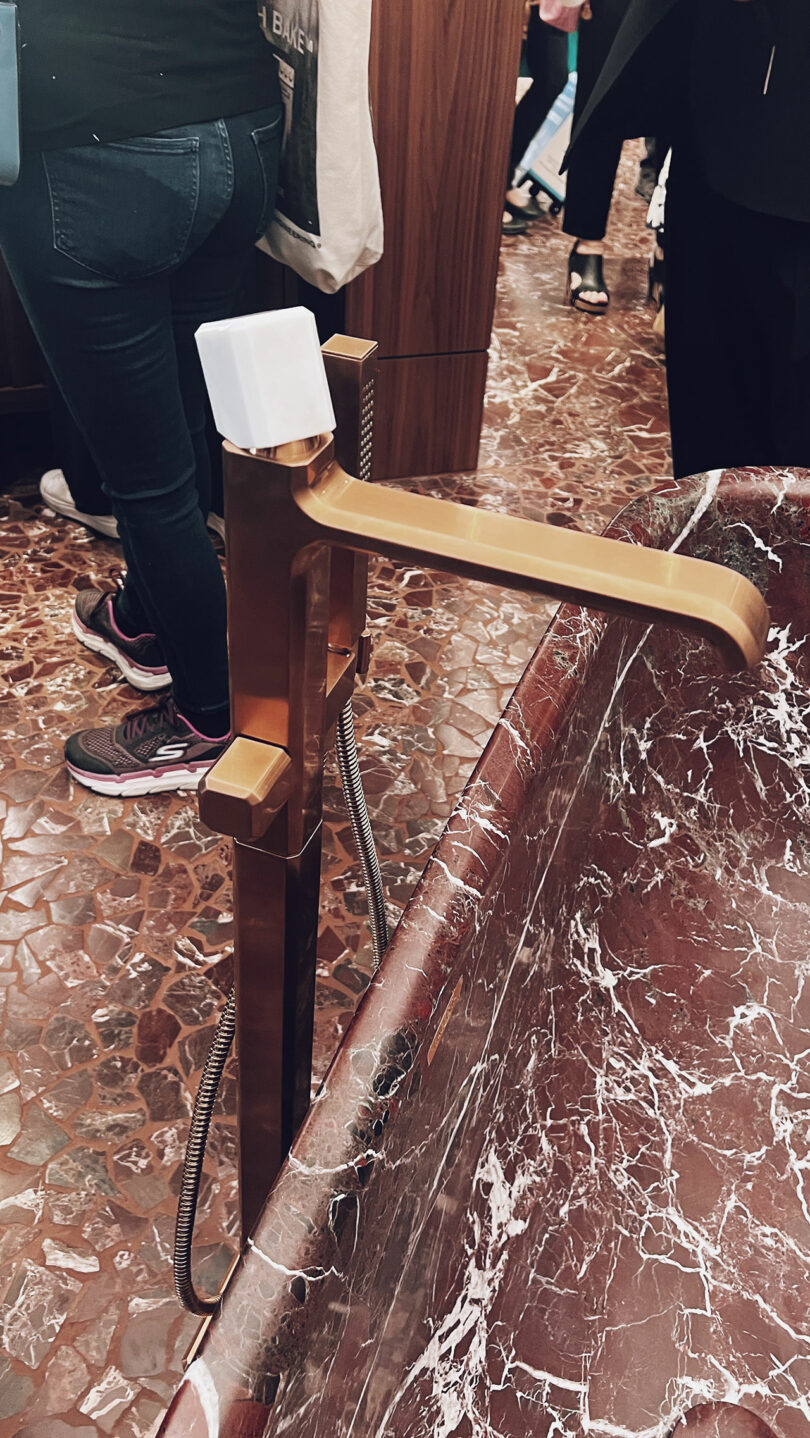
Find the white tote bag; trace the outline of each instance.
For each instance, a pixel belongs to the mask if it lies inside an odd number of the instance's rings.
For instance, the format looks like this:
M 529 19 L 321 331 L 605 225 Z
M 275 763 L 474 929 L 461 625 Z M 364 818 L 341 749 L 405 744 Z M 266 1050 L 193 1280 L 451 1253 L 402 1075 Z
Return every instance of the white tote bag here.
M 321 290 L 332 294 L 380 258 L 383 246 L 383 221 L 379 179 L 370 112 L 368 75 L 372 0 L 269 0 L 260 6 L 262 28 L 275 53 L 279 69 L 285 114 L 278 198 L 275 217 L 260 247 Z

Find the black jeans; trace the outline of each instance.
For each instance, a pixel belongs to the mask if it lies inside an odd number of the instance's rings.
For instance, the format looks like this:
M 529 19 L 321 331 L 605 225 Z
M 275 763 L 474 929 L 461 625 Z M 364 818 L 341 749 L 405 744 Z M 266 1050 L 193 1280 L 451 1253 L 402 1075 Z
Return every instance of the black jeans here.
M 120 619 L 135 632 L 155 632 L 173 677 L 177 707 L 208 733 L 227 720 L 228 694 L 225 591 L 222 573 L 204 522 L 210 506 L 210 467 L 206 435 L 206 394 L 193 334 L 202 323 L 229 317 L 234 312 L 254 243 L 267 226 L 274 204 L 281 132 L 281 110 L 273 108 L 122 141 L 26 156 L 18 185 L 0 192 L 0 248 L 47 361 L 98 468 L 118 524 L 128 572 Z
M 55 464 L 62 470 L 73 502 L 78 510 L 86 515 L 107 516 L 112 515 L 112 505 L 104 490 L 100 474 L 86 443 L 63 399 L 55 380 L 50 376 L 48 410 L 52 440 L 52 453 Z M 223 515 L 222 441 L 216 430 L 210 406 L 206 401 L 207 426 L 206 431 L 211 477 L 211 509 L 218 517 Z M 252 313 L 260 304 L 250 293 L 248 289 L 239 301 L 237 313 Z
M 49 419 L 56 465 L 63 471 L 72 499 L 78 510 L 86 514 L 108 516 L 112 514 L 112 505 L 102 486 L 102 482 L 93 458 L 64 401 L 54 378 L 50 375 L 49 392 Z
M 511 187 L 515 171 L 533 138 L 541 126 L 558 95 L 564 88 L 568 79 L 568 36 L 541 20 L 537 9 L 533 7 L 530 13 L 525 49 L 526 61 L 533 81 L 519 102 L 515 111 L 507 187 Z
M 568 235 L 592 241 L 602 240 L 606 232 L 616 174 L 622 150 L 622 140 L 609 129 L 600 131 L 598 115 L 588 134 L 578 144 L 572 156 L 567 174 L 563 229 Z M 592 0 L 592 19 L 581 21 L 578 32 L 577 84 L 573 122 L 575 128 L 613 43 L 629 4 L 629 0 Z

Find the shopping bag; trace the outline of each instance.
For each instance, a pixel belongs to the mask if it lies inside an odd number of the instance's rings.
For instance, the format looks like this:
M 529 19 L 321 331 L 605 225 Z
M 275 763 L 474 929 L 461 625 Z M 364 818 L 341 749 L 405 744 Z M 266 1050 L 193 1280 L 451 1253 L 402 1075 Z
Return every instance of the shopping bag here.
M 260 246 L 311 284 L 328 293 L 335 292 L 380 258 L 383 247 L 383 220 L 378 170 L 370 110 L 368 77 L 372 0 L 270 0 L 259 7 L 262 27 L 278 63 L 284 109 L 284 125 L 277 205 L 274 218 Z
M 570 73 L 567 85 L 559 94 L 539 130 L 530 143 L 517 169 L 517 173 L 530 175 L 552 198 L 552 213 L 558 214 L 566 198 L 566 176 L 559 171 L 570 142 L 577 80 L 576 73 Z
M 539 13 L 542 20 L 557 29 L 570 33 L 577 29 L 583 5 L 583 0 L 540 0 Z

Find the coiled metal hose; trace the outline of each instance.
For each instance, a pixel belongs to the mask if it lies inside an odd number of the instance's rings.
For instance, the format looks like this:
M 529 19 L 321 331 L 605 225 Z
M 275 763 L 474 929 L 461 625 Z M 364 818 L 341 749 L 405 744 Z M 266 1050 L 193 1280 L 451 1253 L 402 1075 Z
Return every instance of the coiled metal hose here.
M 209 1050 L 195 1099 L 184 1164 L 175 1229 L 174 1248 L 174 1276 L 175 1290 L 182 1305 L 192 1313 L 203 1315 L 213 1313 L 219 1300 L 204 1298 L 197 1293 L 191 1276 L 191 1260 L 193 1235 L 202 1169 L 210 1124 L 221 1077 L 235 1035 L 235 990 L 231 989 Z
M 189 1311 L 200 1316 L 211 1315 L 218 1306 L 219 1298 L 205 1298 L 195 1290 L 191 1270 L 193 1236 L 202 1170 L 211 1120 L 221 1077 L 232 1045 L 236 1027 L 235 994 L 232 988 L 215 1032 L 204 1067 L 194 1104 L 184 1164 L 174 1237 L 174 1285 L 179 1301 Z M 368 899 L 374 966 L 376 973 L 388 942 L 388 931 L 380 869 L 360 775 L 351 699 L 339 715 L 336 734 L 336 747 L 340 776 Z
M 336 751 L 343 790 L 367 895 L 372 941 L 374 973 L 379 967 L 389 939 L 380 867 L 370 823 L 359 767 L 351 700 L 340 713 L 336 728 Z

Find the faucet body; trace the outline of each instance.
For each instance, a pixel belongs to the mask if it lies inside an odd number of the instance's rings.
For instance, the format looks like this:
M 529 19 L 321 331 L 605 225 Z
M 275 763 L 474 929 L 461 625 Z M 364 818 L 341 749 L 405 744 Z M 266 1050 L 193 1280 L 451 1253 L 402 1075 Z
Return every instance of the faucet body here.
M 326 544 L 291 498 L 291 475 L 315 476 L 332 440 L 288 445 L 275 454 L 254 454 L 224 444 L 226 541 L 229 581 L 228 631 L 233 742 L 200 787 L 200 815 L 209 827 L 233 838 L 239 1192 L 242 1235 L 247 1238 L 310 1102 L 315 973 L 320 879 L 323 766 L 332 730 L 370 656 L 366 630 L 367 556 Z M 370 473 L 372 408 L 377 346 L 347 337 L 335 337 L 323 350 L 336 415 L 340 460 L 358 473 Z
M 243 1237 L 250 1232 L 310 1101 L 324 756 L 329 737 L 365 663 L 367 554 L 373 553 L 702 632 L 718 643 L 731 667 L 759 662 L 768 632 L 768 610 L 751 582 L 723 566 L 448 503 L 364 482 L 369 462 L 375 345 L 336 336 L 323 350 L 338 419 L 339 463 L 332 435 L 255 454 L 224 444 L 233 745 L 205 778 L 200 794 L 201 816 L 210 827 L 234 838 L 240 1197 Z

